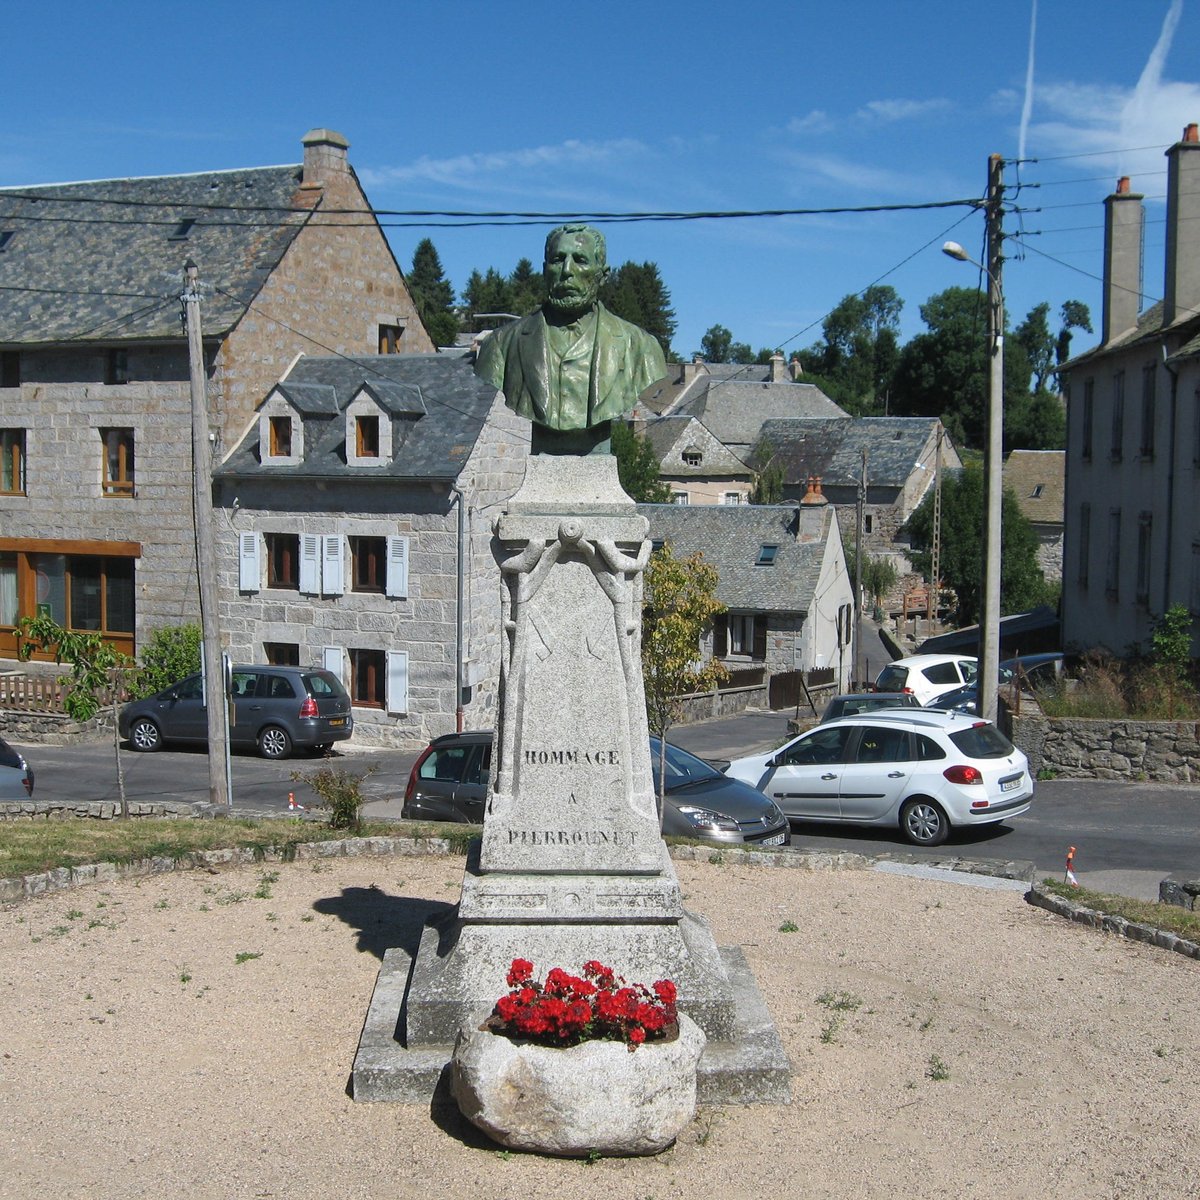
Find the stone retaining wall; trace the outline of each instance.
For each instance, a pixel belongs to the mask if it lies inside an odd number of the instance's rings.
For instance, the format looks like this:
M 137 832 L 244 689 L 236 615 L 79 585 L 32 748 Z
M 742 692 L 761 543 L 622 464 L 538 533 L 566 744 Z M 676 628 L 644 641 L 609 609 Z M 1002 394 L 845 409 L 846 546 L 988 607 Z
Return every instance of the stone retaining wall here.
M 0 823 L 19 820 L 69 820 L 75 818 L 109 820 L 122 816 L 120 801 L 15 801 L 0 803 Z M 188 818 L 206 815 L 207 803 L 129 802 L 128 815 L 132 818 Z
M 99 715 L 88 722 L 80 723 L 63 713 L 0 708 L 0 732 L 7 741 L 28 744 L 69 745 L 84 741 L 95 741 L 103 737 L 111 738 L 112 723 L 111 714 Z
M 1035 701 L 1023 696 L 1020 714 L 1011 712 L 1012 740 L 1029 757 L 1031 771 L 1056 777 L 1190 783 L 1200 780 L 1200 724 L 1189 721 L 1141 721 L 1117 719 L 1047 718 Z

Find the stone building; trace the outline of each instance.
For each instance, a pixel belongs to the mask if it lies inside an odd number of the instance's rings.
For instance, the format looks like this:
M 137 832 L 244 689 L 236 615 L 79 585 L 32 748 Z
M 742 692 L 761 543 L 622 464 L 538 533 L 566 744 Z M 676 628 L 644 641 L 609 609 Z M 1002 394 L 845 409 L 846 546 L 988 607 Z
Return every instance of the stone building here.
M 1061 371 L 1068 414 L 1065 493 L 1062 610 L 1064 647 L 1074 651 L 1102 647 L 1119 654 L 1136 645 L 1148 646 L 1155 618 L 1177 603 L 1187 606 L 1194 618 L 1200 615 L 1200 252 L 1195 234 L 1200 222 L 1200 133 L 1195 122 L 1184 129 L 1182 139 L 1167 150 L 1166 239 L 1162 299 L 1139 313 L 1142 294 L 1143 199 L 1124 176 L 1106 200 L 1102 343 L 1068 362 Z
M 1061 450 L 1013 450 L 1003 465 L 1003 487 L 1011 490 L 1022 513 L 1030 523 L 1038 540 L 1037 561 L 1047 581 L 1059 581 L 1062 576 L 1064 468 L 1065 453 Z
M 523 478 L 531 425 L 505 407 L 501 393 L 475 375 L 468 357 L 444 353 L 380 358 L 301 357 L 268 392 L 244 438 L 215 473 L 222 625 L 237 660 L 325 666 L 343 679 L 353 699 L 356 742 L 416 749 L 455 727 L 461 681 L 463 727 L 486 728 L 494 721 L 499 662 L 500 581 L 491 548 L 492 520 Z
M 772 420 L 762 425 L 762 436 L 771 448 L 774 462 L 784 470 L 784 499 L 801 500 L 815 477 L 825 498 L 836 507 L 843 538 L 851 545 L 855 544 L 858 494 L 865 466 L 866 487 L 863 516 L 863 547 L 874 557 L 896 557 L 902 570 L 906 568 L 907 540 L 899 537 L 901 528 L 934 485 L 939 458 L 942 471 L 961 469 L 961 462 L 939 419 L 920 417 L 865 417 L 846 419 Z
M 818 503 L 771 506 L 720 506 L 638 505 L 650 522 L 649 537 L 657 544 L 667 542 L 679 558 L 700 551 L 719 573 L 717 596 L 729 609 L 717 621 L 702 648 L 705 654 L 718 658 L 732 671 L 760 667 L 770 676 L 832 667 L 839 690 L 844 690 L 851 673 L 853 590 L 832 505 Z
M 198 264 L 211 433 L 217 460 L 240 438 L 260 399 L 299 352 L 355 355 L 433 351 L 392 253 L 348 161 L 345 137 L 318 128 L 303 137 L 303 162 L 289 166 L 0 189 L 0 247 L 4 277 L 0 303 L 0 658 L 16 654 L 15 622 L 42 609 L 69 628 L 100 631 L 114 646 L 133 654 L 154 628 L 198 618 L 191 502 L 191 431 L 188 354 L 180 313 L 184 263 Z
M 754 484 L 754 471 L 724 445 L 694 417 L 680 416 L 659 418 L 636 425 L 637 430 L 650 444 L 658 461 L 660 480 L 671 488 L 673 502 L 677 504 L 716 504 L 733 505 L 749 503 Z

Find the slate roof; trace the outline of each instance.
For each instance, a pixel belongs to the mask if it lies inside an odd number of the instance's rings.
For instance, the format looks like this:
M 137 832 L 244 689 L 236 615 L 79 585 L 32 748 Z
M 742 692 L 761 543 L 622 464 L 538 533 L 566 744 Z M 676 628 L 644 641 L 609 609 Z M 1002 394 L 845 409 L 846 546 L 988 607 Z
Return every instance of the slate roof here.
M 0 189 L 0 233 L 13 233 L 0 252 L 0 345 L 31 345 L 71 341 L 96 342 L 182 338 L 179 298 L 186 259 L 193 258 L 200 268 L 203 328 L 206 336 L 226 334 L 236 323 L 312 213 L 292 211 L 302 168 L 298 165 Z M 215 211 L 212 206 L 239 206 L 243 211 Z M 186 219 L 195 223 L 180 237 Z
M 749 478 L 753 476 L 751 468 L 718 440 L 697 419 L 686 416 L 669 416 L 648 422 L 642 432 L 652 447 L 660 465 L 660 472 L 665 476 L 673 478 L 707 478 L 715 476 Z M 701 452 L 702 459 L 699 465 L 690 465 L 683 458 L 684 451 L 694 447 Z
M 727 381 L 709 376 L 702 376 L 690 385 L 672 415 L 694 415 L 722 442 L 734 449 L 750 449 L 757 443 L 765 422 L 772 420 L 826 418 L 849 420 L 849 415 L 831 400 L 816 385 L 793 382 L 759 382 Z
M 1164 303 L 1159 300 L 1138 317 L 1135 327 L 1107 343 L 1103 343 L 1069 360 L 1057 369 L 1063 375 L 1112 354 L 1134 348 L 1143 343 L 1152 344 L 1158 340 L 1163 333 L 1163 321 Z M 1185 336 L 1182 345 L 1170 355 L 1168 361 L 1174 361 L 1200 355 L 1200 318 L 1192 318 L 1172 328 L 1172 332 L 1177 332 Z
M 1064 519 L 1065 450 L 1013 450 L 1003 465 L 1002 474 L 1004 487 L 1011 488 L 1022 512 L 1029 521 L 1042 524 L 1062 524 Z
M 870 487 L 904 487 L 925 447 L 936 434 L 938 418 L 916 417 L 864 417 L 851 419 L 793 420 L 773 420 L 763 424 L 762 435 L 771 444 L 788 484 L 802 483 L 809 475 L 820 476 L 823 488 L 857 486 L 861 476 L 863 447 L 868 451 L 868 482 Z
M 669 542 L 677 557 L 700 551 L 716 566 L 719 577 L 717 595 L 730 609 L 769 612 L 808 612 L 816 589 L 828 539 L 834 535 L 834 508 L 830 505 L 803 507 L 795 505 L 770 506 L 672 505 L 638 504 L 638 510 L 649 520 L 649 538 Z M 778 548 L 772 566 L 756 566 L 763 545 L 774 545 Z
M 352 480 L 451 480 L 457 477 L 472 451 L 498 393 L 494 387 L 477 377 L 468 359 L 431 353 L 357 358 L 301 356 L 280 386 L 285 390 L 303 388 L 311 395 L 321 388 L 335 396 L 334 412 L 313 415 L 305 424 L 305 459 L 300 465 L 265 465 L 260 462 L 257 420 L 214 475 L 218 477 L 347 479 Z M 364 468 L 346 464 L 344 409 L 367 381 L 406 396 L 407 411 L 414 412 L 417 399 L 424 407 L 424 414 L 406 418 L 407 434 L 389 465 Z

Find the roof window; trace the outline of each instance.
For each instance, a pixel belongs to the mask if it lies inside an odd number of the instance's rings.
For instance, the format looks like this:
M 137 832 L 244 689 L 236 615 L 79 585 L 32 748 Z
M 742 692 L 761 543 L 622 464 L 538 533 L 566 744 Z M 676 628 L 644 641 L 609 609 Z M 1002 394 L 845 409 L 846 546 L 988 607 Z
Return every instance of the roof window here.
M 0 231 L 0 252 L 4 251 L 15 236 L 15 231 L 8 230 Z
M 178 224 L 169 236 L 169 240 L 183 240 L 187 238 L 196 222 L 196 218 L 183 218 Z
M 1042 497 L 1044 488 L 1044 485 L 1040 484 L 1036 484 L 1033 488 L 1031 495 L 1031 498 L 1038 499 Z
M 764 566 L 772 566 L 775 561 L 778 549 L 778 544 L 764 544 L 760 546 L 759 554 L 755 565 Z

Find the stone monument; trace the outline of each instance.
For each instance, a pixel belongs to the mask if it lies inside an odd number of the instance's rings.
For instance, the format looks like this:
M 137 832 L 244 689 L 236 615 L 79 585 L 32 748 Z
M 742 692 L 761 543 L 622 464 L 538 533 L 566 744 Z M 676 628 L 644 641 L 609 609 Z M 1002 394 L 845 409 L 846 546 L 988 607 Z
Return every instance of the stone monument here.
M 701 1102 L 790 1101 L 790 1068 L 739 948 L 719 950 L 706 923 L 684 909 L 677 877 L 661 836 L 654 794 L 640 656 L 643 569 L 650 553 L 646 522 L 619 484 L 615 460 L 608 454 L 566 452 L 531 456 L 524 482 L 494 524 L 493 549 L 501 574 L 502 653 L 500 709 L 482 837 L 469 853 L 459 904 L 448 917 L 427 924 L 414 959 L 395 949 L 386 954 L 354 1066 L 354 1098 L 427 1101 L 439 1083 L 460 1030 L 476 1027 L 490 1012 L 513 958 L 529 959 L 542 971 L 558 965 L 572 971 L 597 958 L 631 981 L 674 980 L 681 1008 L 709 1039 L 701 1060 L 698 1088 Z M 608 410 L 574 406 L 584 424 L 565 430 L 598 447 Z M 571 409 L 552 374 L 542 380 L 546 414 Z M 558 230 L 547 243 L 547 260 L 564 239 Z M 566 242 L 577 249 L 588 238 L 570 233 Z

